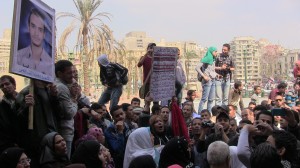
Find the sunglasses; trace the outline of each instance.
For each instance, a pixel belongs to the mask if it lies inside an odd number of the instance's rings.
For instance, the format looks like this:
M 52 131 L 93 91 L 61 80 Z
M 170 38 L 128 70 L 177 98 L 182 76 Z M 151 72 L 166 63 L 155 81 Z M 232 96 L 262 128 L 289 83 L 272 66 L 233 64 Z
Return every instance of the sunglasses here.
M 283 99 L 277 99 L 274 101 L 279 102 L 283 101 L 281 100 Z

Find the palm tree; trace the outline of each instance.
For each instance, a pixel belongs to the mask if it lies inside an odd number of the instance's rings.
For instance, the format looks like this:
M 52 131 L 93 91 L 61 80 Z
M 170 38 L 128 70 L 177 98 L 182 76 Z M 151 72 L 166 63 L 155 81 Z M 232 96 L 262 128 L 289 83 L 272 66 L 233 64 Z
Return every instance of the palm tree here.
M 110 20 L 110 14 L 104 12 L 96 13 L 97 8 L 102 4 L 102 0 L 73 0 L 79 14 L 78 16 L 74 14 L 66 12 L 58 13 L 57 20 L 64 17 L 69 17 L 74 18 L 72 22 L 63 32 L 60 38 L 58 47 L 62 54 L 64 54 L 66 42 L 74 31 L 78 32 L 76 42 L 76 46 L 82 47 L 79 53 L 74 54 L 78 54 L 83 67 L 84 89 L 84 93 L 88 95 L 90 86 L 89 71 L 93 61 L 94 61 L 96 56 L 97 56 L 101 53 L 106 53 L 116 57 L 124 53 L 124 47 L 114 39 L 112 31 L 103 21 L 104 18 Z

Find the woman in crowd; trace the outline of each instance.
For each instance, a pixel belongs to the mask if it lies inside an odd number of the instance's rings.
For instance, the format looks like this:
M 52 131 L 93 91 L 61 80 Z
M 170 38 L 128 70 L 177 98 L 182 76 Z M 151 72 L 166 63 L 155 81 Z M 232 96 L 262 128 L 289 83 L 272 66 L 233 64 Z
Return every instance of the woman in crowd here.
M 42 168 L 51 168 L 64 167 L 70 164 L 70 162 L 67 156 L 67 150 L 66 143 L 63 137 L 56 132 L 52 132 L 45 135 L 41 143 L 41 147 L 42 151 L 40 159 L 40 164 Z
M 7 168 L 30 168 L 30 161 L 31 161 L 24 152 L 24 150 L 20 148 L 16 147 L 11 147 L 13 148 L 8 148 L 5 150 L 3 152 L 0 156 L 0 167 Z
M 128 168 L 129 165 L 132 160 L 137 157 L 143 155 L 149 155 L 158 160 L 158 157 L 156 158 L 155 152 L 152 139 L 151 138 L 151 134 L 149 128 L 150 127 L 144 127 L 136 129 L 133 133 L 130 134 L 130 135 L 127 142 L 126 147 L 123 165 L 123 168 Z
M 168 134 L 167 136 L 167 131 L 166 131 L 162 117 L 158 115 L 152 115 L 149 121 L 150 125 L 150 129 L 151 133 L 154 138 L 154 143 L 153 141 L 154 146 L 159 146 L 164 145 L 168 142 L 171 137 Z
M 186 139 L 177 137 L 170 140 L 163 149 L 160 156 L 159 164 L 159 168 L 167 168 L 172 165 L 177 164 L 185 168 L 189 167 L 189 168 L 193 167 L 193 164 L 191 151 L 188 145 L 188 143 Z
M 106 167 L 105 160 L 103 153 L 101 153 L 100 148 L 101 146 L 99 145 L 101 144 L 96 141 L 85 141 L 81 143 L 80 143 L 78 147 L 74 153 L 72 159 L 72 163 L 77 163 L 86 164 L 84 165 L 88 168 L 102 168 Z
M 152 156 L 150 155 L 142 155 L 140 156 L 139 156 L 133 159 L 130 163 L 129 168 L 155 168 L 157 167 L 155 161 L 154 161 Z

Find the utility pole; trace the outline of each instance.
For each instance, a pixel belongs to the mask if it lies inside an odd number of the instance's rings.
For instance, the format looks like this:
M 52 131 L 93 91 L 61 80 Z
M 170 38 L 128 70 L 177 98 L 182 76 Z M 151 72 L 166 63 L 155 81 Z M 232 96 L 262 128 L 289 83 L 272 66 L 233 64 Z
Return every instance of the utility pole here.
M 245 45 L 243 50 L 244 62 L 244 70 L 245 84 L 244 83 L 245 89 L 245 97 L 247 97 L 247 88 L 248 90 L 247 86 L 248 88 L 247 83 L 247 65 L 246 60 L 247 62 L 246 54 L 246 50 Z

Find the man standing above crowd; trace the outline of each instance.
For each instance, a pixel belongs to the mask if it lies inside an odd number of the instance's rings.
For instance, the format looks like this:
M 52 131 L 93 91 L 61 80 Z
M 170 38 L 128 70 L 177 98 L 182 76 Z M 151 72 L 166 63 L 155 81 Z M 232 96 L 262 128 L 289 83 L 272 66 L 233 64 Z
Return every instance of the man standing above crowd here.
M 216 63 L 215 61 L 216 68 L 215 68 L 217 73 L 220 75 L 217 79 L 216 77 L 216 105 L 228 105 L 228 98 L 230 87 L 230 83 L 232 75 L 232 71 L 234 71 L 234 63 L 231 57 L 229 56 L 230 46 L 229 44 L 224 44 L 222 50 L 222 52 L 219 57 L 216 58 Z
M 268 104 L 271 104 L 273 100 L 273 103 L 274 105 L 275 97 L 278 95 L 284 96 L 285 95 L 286 87 L 287 89 L 287 84 L 285 83 L 281 83 L 276 86 L 278 87 L 274 89 L 270 92 L 269 97 Z
M 125 77 L 127 76 L 128 70 L 128 69 L 117 63 L 113 63 L 109 61 L 107 55 L 103 54 L 97 58 L 100 69 L 100 78 L 101 82 L 106 88 L 99 99 L 98 103 L 101 104 L 106 104 L 109 100 L 110 102 L 110 111 L 113 106 L 114 106 L 118 105 L 119 100 L 122 93 L 123 88 L 123 84 L 125 84 Z

